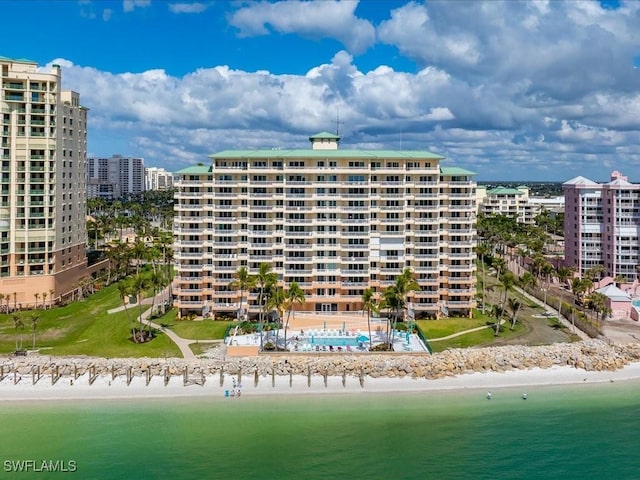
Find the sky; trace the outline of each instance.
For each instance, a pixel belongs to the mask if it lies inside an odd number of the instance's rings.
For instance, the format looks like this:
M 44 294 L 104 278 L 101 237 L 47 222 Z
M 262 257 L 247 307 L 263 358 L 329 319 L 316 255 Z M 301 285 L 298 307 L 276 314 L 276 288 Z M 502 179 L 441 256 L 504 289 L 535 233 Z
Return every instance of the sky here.
M 145 158 L 145 164 L 173 171 L 208 160 L 208 155 L 227 149 L 310 148 L 308 136 L 324 131 L 341 134 L 341 149 L 426 150 L 446 157 L 442 164 L 459 166 L 476 172 L 479 181 L 565 181 L 578 175 L 605 182 L 614 169 L 640 182 L 640 1 L 517 1 L 394 1 L 375 0 L 261 1 L 84 0 L 0 1 L 0 18 L 21 20 L 3 23 L 3 39 L 15 39 L 0 46 L 0 56 L 31 59 L 47 70 L 54 63 L 62 65 L 62 88 L 80 92 L 81 103 L 89 108 L 88 155 L 102 157 L 118 154 Z

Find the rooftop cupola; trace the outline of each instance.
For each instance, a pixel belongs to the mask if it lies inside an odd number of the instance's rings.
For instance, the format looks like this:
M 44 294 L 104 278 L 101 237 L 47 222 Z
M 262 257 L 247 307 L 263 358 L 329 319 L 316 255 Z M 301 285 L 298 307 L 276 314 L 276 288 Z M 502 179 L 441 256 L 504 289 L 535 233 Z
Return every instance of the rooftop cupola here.
M 313 150 L 337 150 L 340 137 L 336 135 L 326 132 L 322 132 L 309 137 L 310 142 L 311 140 Z

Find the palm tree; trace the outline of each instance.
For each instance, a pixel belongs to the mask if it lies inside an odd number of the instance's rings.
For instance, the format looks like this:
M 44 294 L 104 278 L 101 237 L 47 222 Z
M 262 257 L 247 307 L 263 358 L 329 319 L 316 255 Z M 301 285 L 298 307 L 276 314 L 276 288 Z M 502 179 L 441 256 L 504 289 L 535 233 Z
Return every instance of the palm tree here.
M 542 270 L 544 265 L 548 263 L 546 259 L 541 254 L 537 254 L 533 259 L 531 267 L 533 273 L 537 278 L 541 277 Z
M 508 306 L 512 313 L 512 317 L 511 328 L 512 330 L 514 328 L 516 323 L 517 323 L 517 316 L 522 304 L 518 299 L 514 297 L 510 297 L 508 300 Z
M 37 309 L 38 307 L 38 303 L 40 295 L 39 293 L 34 293 L 35 302 L 34 307 L 35 308 Z
M 39 315 L 35 314 L 31 315 L 30 319 L 31 321 L 33 338 L 32 345 L 32 350 L 36 351 L 35 350 L 35 346 L 37 329 L 38 319 L 39 321 Z
M 2 303 L 5 297 L 5 295 L 1 293 L 0 294 L 0 312 L 2 308 Z
M 295 304 L 297 303 L 301 305 L 305 302 L 305 294 L 303 289 L 299 285 L 295 280 L 289 286 L 289 288 L 286 293 L 286 297 L 288 308 L 288 313 L 286 322 L 284 328 L 284 343 L 286 349 L 287 339 L 287 332 L 291 315 L 295 310 Z M 295 319 L 295 312 L 294 317 Z
M 141 274 L 136 274 L 132 279 L 131 287 L 131 291 L 136 297 L 139 309 L 139 315 L 138 319 L 140 324 L 140 333 L 142 341 L 144 342 L 143 328 L 142 317 L 143 312 L 142 309 L 142 296 L 144 292 L 148 287 L 148 280 L 145 275 Z
M 501 305 L 492 305 L 492 312 L 491 310 L 492 315 L 496 318 L 496 330 L 494 333 L 495 336 L 498 336 L 504 310 Z
M 280 324 L 284 316 L 284 311 L 287 307 L 288 301 L 287 296 L 282 287 L 276 286 L 271 288 L 267 300 L 267 306 L 269 310 L 275 310 L 278 314 L 278 324 L 276 330 L 275 346 L 277 351 L 278 347 Z M 285 350 L 286 348 L 286 332 L 285 334 Z
M 567 286 L 567 282 L 573 275 L 573 271 L 571 268 L 567 267 L 559 267 L 556 271 L 556 276 L 560 284 L 560 285 L 565 287 Z
M 547 303 L 547 293 L 550 287 L 552 273 L 555 272 L 554 268 L 552 264 L 547 262 L 542 265 L 541 273 L 543 277 L 545 285 L 545 288 L 543 289 L 544 295 L 543 303 L 546 311 Z
M 148 280 L 148 286 L 151 288 L 153 296 L 152 295 L 151 314 L 153 315 L 154 310 L 155 306 L 155 299 L 157 295 L 163 288 L 165 284 L 165 280 L 163 274 L 160 272 L 152 271 Z M 150 330 L 150 325 L 148 325 L 148 326 Z
M 246 266 L 242 266 L 236 271 L 234 280 L 230 282 L 228 288 L 233 290 L 240 291 L 240 302 L 239 307 L 237 313 L 237 319 L 240 320 L 243 310 L 244 292 L 248 291 L 254 287 L 256 283 L 256 278 L 252 275 L 250 275 L 248 270 Z
M 524 272 L 520 278 L 520 283 L 524 291 L 526 292 L 528 287 L 531 286 L 531 287 L 535 286 L 537 282 L 535 277 L 532 273 L 528 272 Z
M 19 314 L 14 314 L 12 317 L 14 323 L 14 327 L 16 331 L 16 351 L 22 350 L 23 340 L 24 323 L 21 318 Z M 19 337 L 19 343 L 17 342 Z
M 129 323 L 130 323 L 130 319 L 127 307 L 127 299 L 132 292 L 130 283 L 126 280 L 122 280 L 117 284 L 117 288 L 125 310 L 125 314 Z M 135 329 L 133 326 L 132 331 L 132 337 L 134 341 L 136 340 L 135 335 Z
M 42 295 L 43 302 L 42 307 L 43 305 L 43 310 L 46 309 L 46 299 L 48 295 L 48 293 L 47 292 L 43 292 Z
M 556 271 L 556 276 L 561 286 L 567 287 L 567 282 L 573 275 L 573 270 L 568 267 L 559 267 Z M 559 295 L 558 308 L 558 312 L 561 316 L 562 302 L 562 291 Z
M 371 313 L 379 311 L 379 306 L 376 300 L 374 290 L 371 288 L 366 288 L 362 294 L 363 310 L 367 312 L 367 318 L 369 338 L 369 351 L 372 347 L 371 318 Z
M 576 305 L 582 298 L 582 297 L 586 292 L 591 284 L 591 281 L 587 279 L 573 278 L 571 286 Z
M 506 268 L 506 261 L 501 257 L 494 257 L 492 260 L 492 265 L 496 270 L 497 274 L 496 276 L 498 280 L 499 280 L 502 273 L 505 272 Z
M 484 296 L 484 292 L 486 287 L 485 274 L 485 259 L 490 251 L 487 245 L 480 244 L 475 247 L 476 249 L 476 253 L 480 258 L 481 265 L 482 269 L 482 282 L 481 295 L 482 309 L 482 313 L 484 313 L 485 307 Z
M 397 286 L 394 284 L 386 288 L 383 293 L 383 306 L 393 313 L 393 317 L 392 328 L 395 329 L 400 309 L 403 307 L 402 302 L 402 296 L 398 293 Z M 390 350 L 393 342 L 391 337 L 390 326 L 389 322 L 387 322 L 387 345 Z
M 500 312 L 505 312 L 505 306 L 508 296 L 509 291 L 515 286 L 516 279 L 515 275 L 511 272 L 507 270 L 500 279 L 500 283 L 504 290 L 504 297 L 500 303 Z M 497 335 L 499 334 L 500 320 L 499 318 L 496 326 L 496 330 L 495 334 Z
M 137 238 L 132 248 L 132 255 L 135 260 L 136 268 L 136 274 L 139 274 L 142 261 L 145 257 L 147 251 L 147 247 L 145 242 L 141 238 Z
M 613 280 L 616 286 L 618 287 L 622 284 L 626 283 L 626 281 L 627 281 L 625 276 L 620 274 L 617 274 L 614 278 Z
M 602 264 L 598 264 L 588 269 L 584 272 L 584 278 L 587 278 L 593 282 L 597 279 L 600 279 L 605 270 L 604 266 Z
M 271 271 L 271 267 L 267 262 L 262 262 L 259 266 L 259 270 L 255 280 L 259 288 L 258 303 L 260 307 L 259 319 L 260 341 L 260 350 L 262 350 L 264 345 L 263 342 L 263 329 L 265 314 L 266 316 L 267 300 L 269 290 L 273 288 L 277 281 L 277 274 Z
M 409 293 L 413 291 L 419 291 L 420 287 L 413 277 L 413 273 L 409 268 L 405 268 L 402 274 L 397 277 L 396 281 L 396 285 L 398 293 L 402 296 L 403 304 L 403 321 L 406 320 L 406 307 Z
M 607 296 L 599 292 L 594 292 L 589 295 L 588 300 L 591 307 L 596 314 L 596 319 L 599 329 L 604 319 L 606 314 L 610 310 L 607 306 Z

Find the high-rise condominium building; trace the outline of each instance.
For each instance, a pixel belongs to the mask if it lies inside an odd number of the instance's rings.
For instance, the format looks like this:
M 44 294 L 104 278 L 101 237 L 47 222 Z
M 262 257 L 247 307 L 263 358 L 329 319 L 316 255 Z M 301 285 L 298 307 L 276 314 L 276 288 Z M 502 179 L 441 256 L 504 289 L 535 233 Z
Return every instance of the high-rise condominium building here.
M 145 173 L 145 190 L 152 190 L 165 191 L 173 188 L 173 173 L 167 171 L 163 168 L 153 167 L 148 167 L 144 169 Z
M 640 184 L 630 183 L 626 177 L 615 171 L 611 174 L 611 182 L 600 184 L 581 176 L 571 179 L 563 184 L 565 199 L 565 261 L 567 266 L 574 267 L 580 275 L 594 266 L 602 265 L 605 270 L 604 274 L 612 276 L 622 275 L 631 283 L 640 273 Z
M 85 197 L 87 109 L 81 106 L 78 92 L 61 91 L 61 68 L 54 64 L 49 72 L 44 72 L 33 62 L 0 57 L 1 85 L 0 108 L 0 154 L 1 164 L 0 207 L 0 292 L 10 307 L 22 305 L 47 304 L 71 289 L 86 272 L 86 204 Z
M 145 190 L 144 177 L 144 162 L 143 158 L 124 157 L 120 155 L 114 155 L 110 158 L 87 158 L 87 198 L 103 198 L 108 200 L 128 198 L 129 196 L 139 194 Z
M 312 149 L 227 151 L 214 154 L 210 165 L 189 167 L 177 173 L 175 218 L 176 304 L 181 314 L 225 313 L 235 316 L 242 296 L 246 303 L 247 293 L 229 289 L 229 285 L 239 267 L 246 266 L 251 274 L 256 274 L 262 261 L 269 264 L 285 288 L 295 280 L 307 296 L 302 309 L 319 312 L 357 311 L 362 308 L 361 295 L 368 286 L 380 294 L 406 268 L 410 268 L 420 287 L 411 297 L 409 311 L 419 317 L 447 314 L 469 315 L 475 304 L 475 185 L 472 172 L 457 167 L 440 167 L 440 156 L 424 151 L 338 150 L 338 136 L 323 133 L 310 137 Z M 257 294 L 249 294 L 249 314 L 258 313 Z

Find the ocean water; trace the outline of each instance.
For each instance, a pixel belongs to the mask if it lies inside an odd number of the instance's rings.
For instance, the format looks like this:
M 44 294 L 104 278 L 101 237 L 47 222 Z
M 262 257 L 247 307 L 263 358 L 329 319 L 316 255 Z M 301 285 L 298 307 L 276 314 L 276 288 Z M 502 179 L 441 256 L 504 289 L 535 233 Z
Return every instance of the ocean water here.
M 527 400 L 521 399 L 522 390 L 508 389 L 493 390 L 491 401 L 480 391 L 322 396 L 251 397 L 249 388 L 241 398 L 126 400 L 0 403 L 2 478 L 64 478 L 69 473 L 11 472 L 21 460 L 60 462 L 75 469 L 74 477 L 85 479 L 416 479 L 640 479 L 640 382 L 617 382 L 608 384 L 527 388 Z

